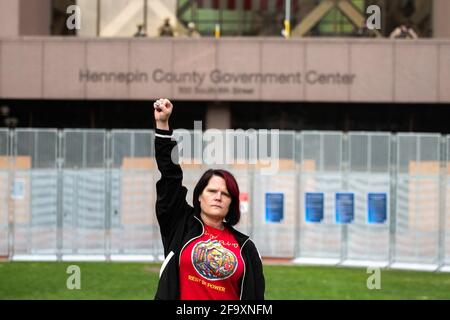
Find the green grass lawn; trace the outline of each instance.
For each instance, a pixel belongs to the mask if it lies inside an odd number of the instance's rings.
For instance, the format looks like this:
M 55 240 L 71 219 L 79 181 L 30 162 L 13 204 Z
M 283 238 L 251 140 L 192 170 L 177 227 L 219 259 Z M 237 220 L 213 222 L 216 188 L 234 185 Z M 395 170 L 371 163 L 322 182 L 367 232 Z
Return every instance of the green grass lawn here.
M 36 262 L 5 262 L 0 264 L 0 299 L 140 299 L 153 299 L 157 284 L 160 265 L 147 263 L 58 263 Z M 367 285 L 367 280 L 370 275 L 366 273 L 366 268 L 352 268 L 289 266 L 279 266 L 265 265 L 264 269 L 266 280 L 266 299 L 288 299 L 292 300 L 303 299 L 450 299 L 450 273 L 418 272 L 381 269 L 381 289 L 368 290 Z M 81 290 L 69 290 L 66 286 L 67 279 L 72 275 L 66 273 L 67 267 L 74 264 L 81 268 Z

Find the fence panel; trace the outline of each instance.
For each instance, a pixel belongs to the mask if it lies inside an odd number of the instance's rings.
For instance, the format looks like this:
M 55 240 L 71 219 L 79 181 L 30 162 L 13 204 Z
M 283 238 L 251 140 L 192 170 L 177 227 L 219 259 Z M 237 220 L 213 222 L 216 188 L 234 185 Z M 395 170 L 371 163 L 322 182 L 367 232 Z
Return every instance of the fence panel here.
M 9 209 L 10 193 L 9 189 L 10 183 L 10 158 L 8 153 L 8 149 L 9 131 L 6 129 L 0 129 L 0 256 L 9 256 Z
M 395 251 L 394 263 L 400 263 L 436 265 L 438 261 L 439 227 L 439 179 L 440 165 L 439 142 L 440 136 L 432 134 L 398 134 L 398 153 L 397 195 L 396 218 Z
M 450 268 L 450 136 L 447 136 L 446 143 L 446 166 L 445 179 L 446 183 L 445 196 L 445 218 L 444 251 L 444 264 Z
M 62 206 L 63 216 L 62 223 L 63 227 L 62 248 L 62 253 L 66 255 L 78 254 L 83 255 L 105 255 L 106 192 L 106 172 L 105 168 L 106 150 L 106 132 L 101 130 L 65 130 L 63 134 L 63 150 L 64 166 L 62 182 Z
M 12 191 L 14 219 L 14 255 L 56 255 L 57 251 L 57 171 L 56 167 L 57 151 L 57 130 L 19 129 L 15 131 L 15 147 L 13 153 L 15 157 L 13 166 L 15 170 L 12 185 Z
M 255 170 L 253 185 L 253 194 L 252 231 L 253 238 L 261 255 L 273 257 L 294 257 L 295 229 L 296 204 L 295 200 L 296 184 L 294 148 L 295 140 L 295 136 L 294 132 L 285 131 L 279 133 L 279 142 L 273 132 L 267 136 L 258 134 L 258 154 L 262 151 L 259 144 L 259 139 L 268 139 L 274 143 L 279 143 L 278 146 L 271 144 L 268 148 L 272 152 L 270 161 L 278 161 L 278 172 L 269 175 L 261 173 L 263 169 L 268 170 L 269 165 L 269 161 L 266 161 L 262 168 Z M 276 148 L 278 148 L 279 160 L 277 160 L 274 153 Z M 264 157 L 258 159 L 264 161 Z M 273 141 L 271 137 L 275 137 Z
M 300 226 L 299 235 L 299 250 L 296 256 L 301 259 L 308 259 L 312 258 L 339 260 L 341 256 L 342 225 L 336 223 L 335 216 L 335 193 L 343 190 L 342 151 L 342 133 L 334 132 L 302 132 L 302 138 L 300 191 L 300 215 L 299 222 Z M 313 222 L 307 219 L 306 210 L 308 205 L 305 199 L 311 195 L 323 197 L 323 219 L 319 222 Z
M 112 156 L 111 217 L 112 221 L 111 228 L 111 254 L 137 255 L 146 256 L 151 259 L 162 254 L 162 246 L 155 211 L 156 192 L 155 188 L 156 180 L 156 165 L 153 148 L 154 140 L 153 131 L 137 131 L 117 130 L 112 132 Z
M 348 227 L 346 259 L 360 261 L 379 262 L 387 264 L 389 259 L 389 223 L 390 219 L 389 208 L 390 176 L 390 134 L 362 133 L 350 133 L 348 141 L 349 145 L 349 172 L 347 176 L 349 190 L 352 190 L 355 194 L 355 219 Z M 384 220 L 380 217 L 369 217 L 369 200 L 373 206 L 379 206 L 374 210 L 378 211 L 383 210 L 383 201 L 386 215 Z M 371 212 L 375 214 L 379 214 L 379 212 Z M 374 203 L 377 198 L 378 203 Z

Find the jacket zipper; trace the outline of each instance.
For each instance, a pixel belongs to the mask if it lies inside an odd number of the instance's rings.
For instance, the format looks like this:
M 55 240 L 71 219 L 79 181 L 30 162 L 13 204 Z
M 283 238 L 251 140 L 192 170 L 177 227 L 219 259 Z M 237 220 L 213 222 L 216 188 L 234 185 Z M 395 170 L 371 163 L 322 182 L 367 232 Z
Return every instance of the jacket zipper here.
M 191 239 L 187 242 L 186 243 L 182 248 L 179 254 L 179 267 L 181 263 L 181 255 L 185 247 L 191 242 L 196 239 L 201 237 L 202 235 L 203 237 L 204 231 L 204 226 L 202 222 L 195 216 L 193 217 L 195 218 L 199 221 L 202 226 L 202 233 L 200 235 L 195 237 Z
M 251 238 L 247 238 L 247 239 L 243 244 L 241 247 L 240 252 L 241 258 L 243 262 L 244 270 L 244 271 L 241 283 L 241 287 L 240 300 L 242 300 L 243 288 L 244 288 L 243 283 L 244 285 L 244 281 L 246 274 L 246 266 L 245 261 L 242 255 L 242 251 L 245 245 L 249 240 Z

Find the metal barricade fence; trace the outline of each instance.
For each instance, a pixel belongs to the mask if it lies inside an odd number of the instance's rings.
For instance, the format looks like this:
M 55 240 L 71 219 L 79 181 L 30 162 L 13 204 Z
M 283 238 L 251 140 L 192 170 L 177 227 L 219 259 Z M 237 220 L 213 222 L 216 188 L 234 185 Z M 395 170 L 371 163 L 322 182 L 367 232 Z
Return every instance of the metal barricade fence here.
M 19 129 L 14 132 L 11 152 L 12 160 L 12 176 L 10 188 L 12 200 L 11 204 L 13 227 L 13 247 L 10 248 L 15 256 L 36 256 L 40 258 L 56 257 L 57 249 L 57 213 L 58 191 L 57 148 L 57 130 L 49 129 L 38 130 L 28 129 Z
M 155 195 L 155 167 L 153 140 L 154 136 L 152 131 L 143 131 L 117 130 L 111 132 L 111 147 L 112 161 L 110 190 L 111 194 L 110 215 L 111 243 L 109 248 L 112 260 L 119 259 L 124 256 L 128 259 L 153 259 L 163 253 L 160 239 L 159 230 L 154 212 Z
M 448 136 L 445 141 L 446 152 L 444 152 L 444 161 L 442 179 L 442 187 L 444 191 L 441 195 L 441 201 L 444 207 L 444 213 L 443 218 L 440 222 L 443 232 L 440 243 L 443 248 L 444 255 L 443 260 L 444 260 L 443 264 L 447 271 L 450 271 L 450 136 Z
M 62 141 L 61 174 L 62 185 L 61 200 L 62 206 L 60 214 L 62 215 L 61 220 L 62 235 L 59 254 L 66 259 L 70 259 L 74 256 L 80 255 L 103 256 L 106 250 L 106 236 L 105 231 L 109 229 L 107 223 L 109 215 L 107 211 L 107 190 L 106 141 L 106 132 L 102 130 L 92 130 L 88 131 L 78 130 L 64 130 L 61 137 Z
M 10 166 L 9 147 L 9 133 L 7 129 L 0 129 L 0 256 L 8 256 L 9 236 L 9 207 L 10 203 L 9 198 L 9 190 Z
M 175 130 L 178 141 L 184 140 L 181 163 L 184 174 L 183 184 L 188 188 L 187 202 L 191 204 L 194 186 L 204 171 L 210 167 L 227 169 L 235 175 L 241 191 L 241 221 L 235 228 L 251 236 L 262 256 L 290 258 L 299 263 L 354 265 L 374 265 L 404 268 L 412 267 L 433 270 L 450 270 L 450 138 L 435 134 L 400 134 L 359 132 L 277 131 L 277 139 L 260 144 L 267 136 L 267 130 L 215 130 L 207 140 L 201 131 Z M 108 130 L 2 129 L 0 134 L 0 255 L 15 260 L 162 260 L 163 250 L 154 210 L 156 195 L 155 185 L 160 176 L 154 157 L 154 134 L 152 130 Z M 262 174 L 269 158 L 277 161 L 277 170 L 270 175 Z M 221 148 L 212 151 L 210 142 L 219 139 Z M 218 158 L 218 162 L 208 162 L 208 158 Z M 275 154 L 271 146 L 278 146 Z
M 296 197 L 296 186 L 295 147 L 295 133 L 289 131 L 279 132 L 279 155 L 278 172 L 274 174 L 259 174 L 258 169 L 254 174 L 253 180 L 252 207 L 252 235 L 259 251 L 262 256 L 277 257 L 294 257 L 296 206 L 297 208 Z M 272 198 L 275 199 L 279 198 L 281 209 L 278 207 L 271 211 L 270 204 Z
M 298 251 L 296 255 L 298 262 L 306 263 L 311 262 L 330 263 L 334 264 L 339 262 L 343 245 L 342 236 L 342 225 L 334 223 L 334 193 L 343 189 L 342 150 L 342 133 L 336 132 L 304 132 L 301 137 L 302 148 L 300 162 L 300 211 L 299 242 Z M 306 197 L 314 197 L 318 199 L 317 204 L 321 203 L 323 216 L 316 219 L 309 219 L 306 215 Z
M 397 171 L 396 198 L 396 211 L 394 257 L 392 263 L 396 265 L 406 263 L 416 263 L 428 266 L 432 269 L 439 265 L 439 227 L 440 203 L 439 199 L 440 191 L 439 181 L 440 171 L 440 136 L 431 134 L 398 134 L 397 139 Z
M 355 217 L 354 222 L 348 225 L 346 237 L 348 245 L 346 251 L 341 259 L 347 264 L 351 263 L 355 264 L 363 262 L 372 264 L 377 263 L 383 265 L 387 264 L 389 260 L 389 252 L 390 230 L 389 226 L 390 220 L 389 202 L 390 198 L 390 157 L 391 153 L 390 142 L 390 135 L 383 133 L 357 133 L 353 132 L 348 135 L 349 156 L 348 159 L 348 173 L 345 180 L 348 181 L 347 189 L 355 192 Z M 368 219 L 367 213 L 369 209 L 369 196 L 373 194 L 386 194 L 386 220 L 378 223 L 374 223 Z

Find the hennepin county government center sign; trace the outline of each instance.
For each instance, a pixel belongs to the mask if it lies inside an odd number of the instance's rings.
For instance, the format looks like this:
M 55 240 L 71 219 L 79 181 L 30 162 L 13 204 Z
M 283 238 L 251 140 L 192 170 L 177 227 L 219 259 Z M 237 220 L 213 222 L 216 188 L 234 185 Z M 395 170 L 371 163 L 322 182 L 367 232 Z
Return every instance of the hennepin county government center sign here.
M 115 82 L 129 85 L 135 83 L 147 83 L 151 82 L 161 84 L 176 84 L 178 92 L 184 94 L 215 93 L 225 93 L 232 92 L 235 94 L 250 94 L 254 93 L 253 88 L 247 86 L 250 84 L 301 84 L 305 82 L 312 85 L 316 84 L 320 85 L 329 84 L 348 85 L 352 84 L 355 79 L 356 75 L 352 74 L 336 72 L 327 74 L 321 73 L 315 70 L 310 70 L 303 74 L 302 72 L 278 73 L 246 73 L 224 72 L 216 68 L 209 73 L 196 71 L 179 73 L 167 71 L 159 68 L 150 73 L 138 71 L 132 72 L 101 72 L 89 70 L 79 70 L 79 82 L 106 83 Z M 209 83 L 216 86 L 205 86 L 207 78 Z

